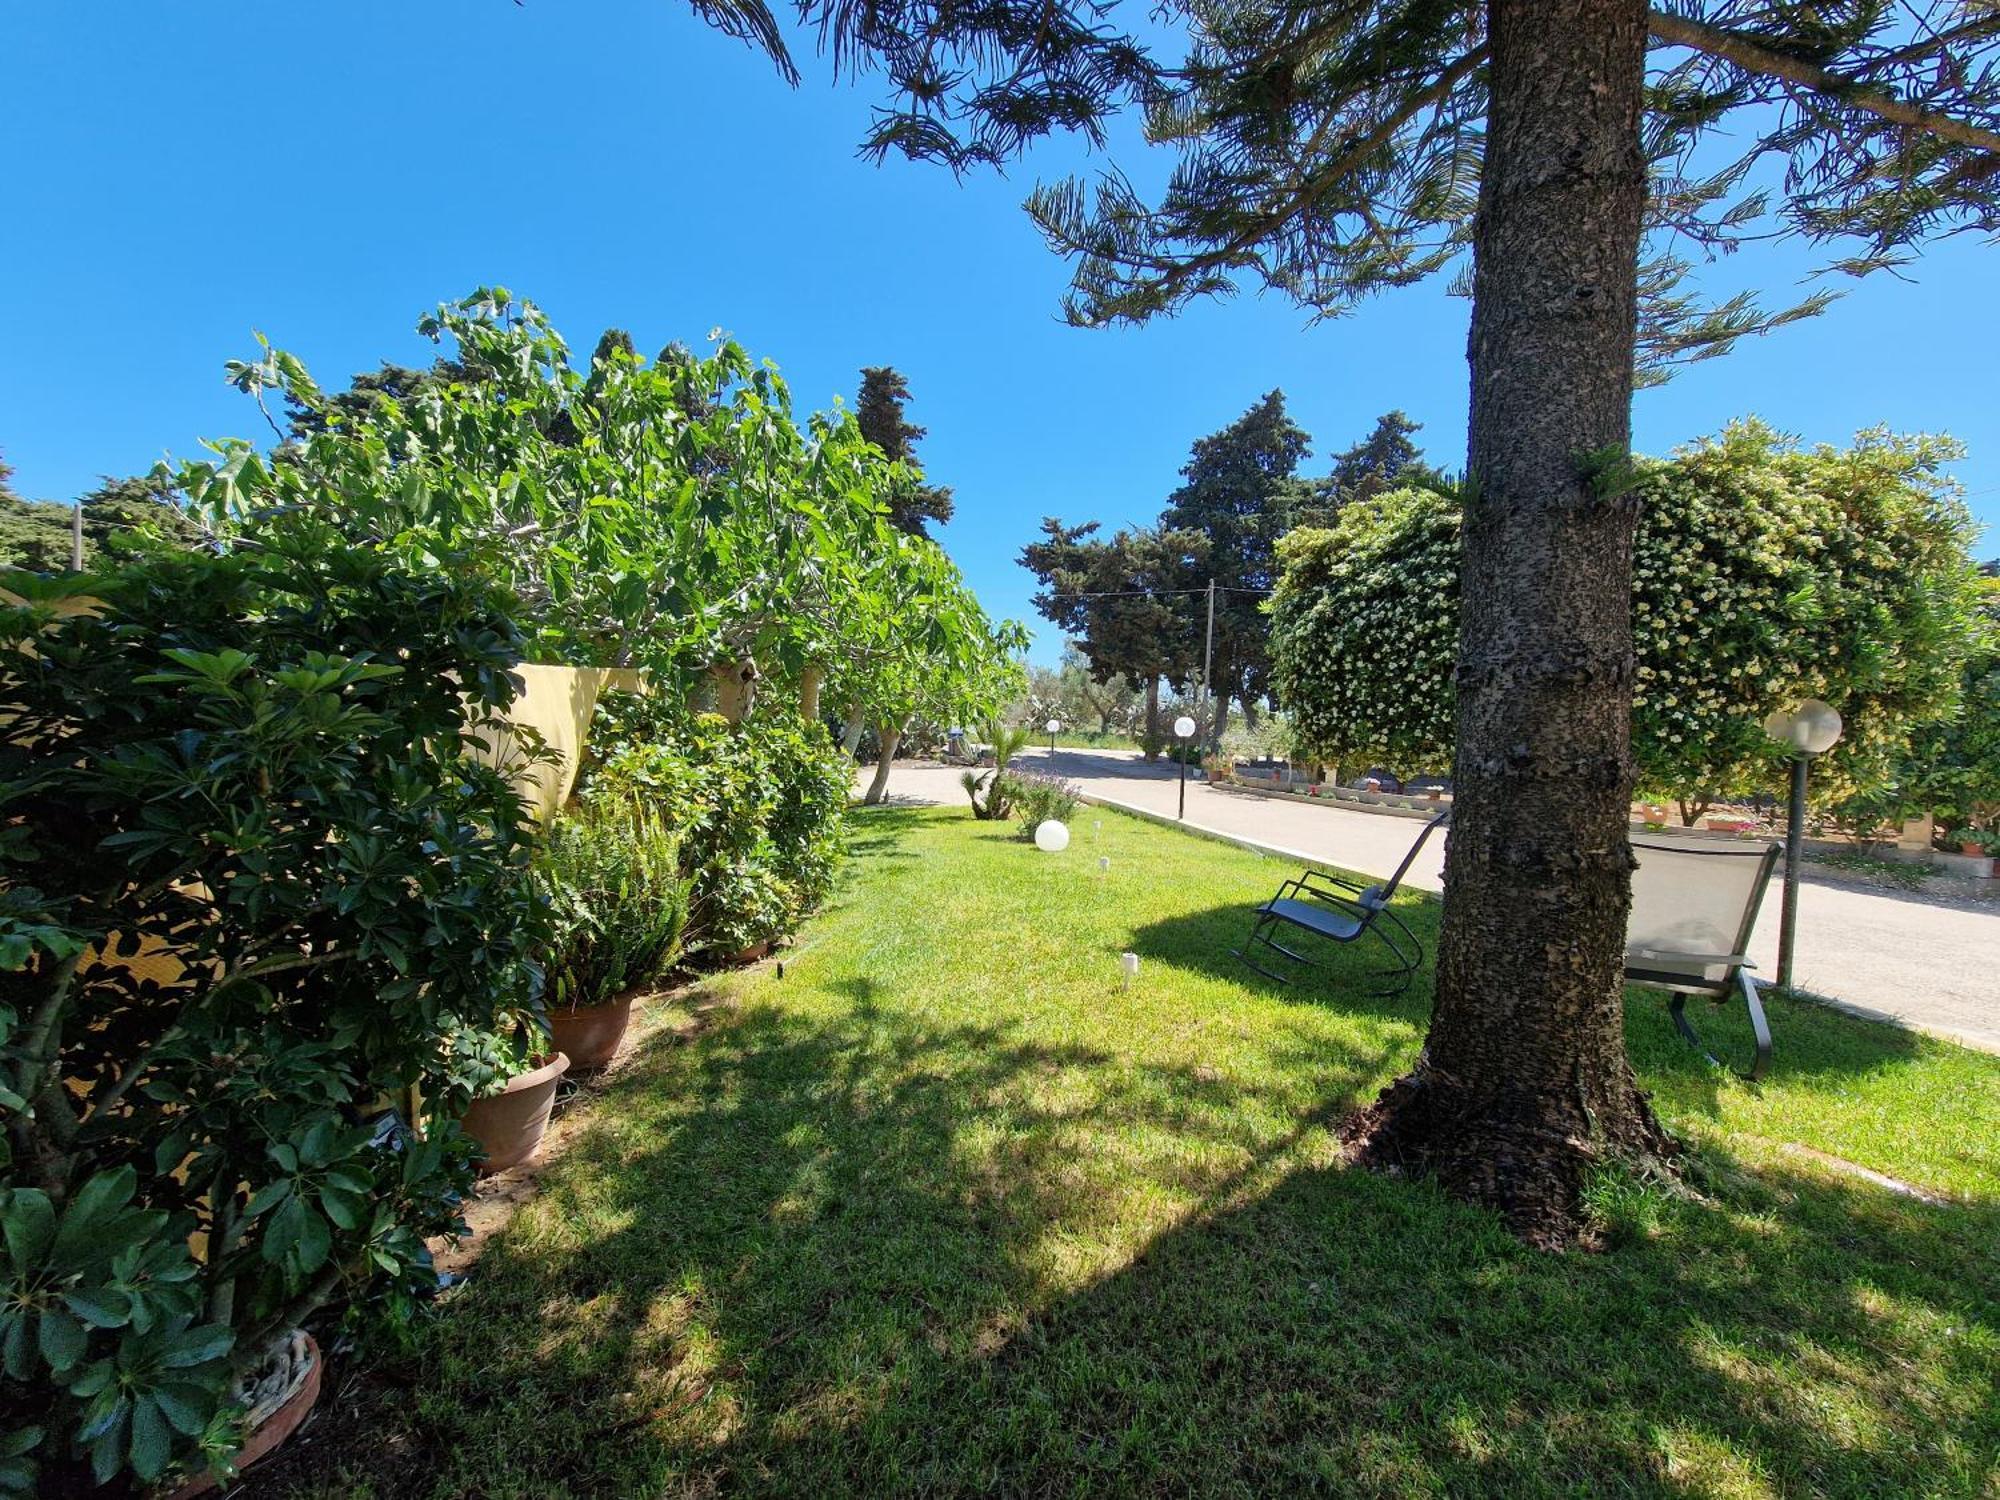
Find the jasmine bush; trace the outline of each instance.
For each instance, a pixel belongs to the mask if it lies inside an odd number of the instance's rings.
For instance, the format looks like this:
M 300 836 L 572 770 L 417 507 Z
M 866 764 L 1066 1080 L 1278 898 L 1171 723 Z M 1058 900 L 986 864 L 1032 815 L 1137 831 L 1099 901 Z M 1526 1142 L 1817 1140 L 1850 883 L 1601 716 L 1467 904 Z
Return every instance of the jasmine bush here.
M 1802 450 L 1755 422 L 1741 422 L 1665 461 L 1641 460 L 1626 477 L 1643 509 L 1635 545 L 1633 749 L 1642 788 L 1692 801 L 1768 781 L 1773 756 L 1759 726 L 1770 710 L 1816 695 L 1844 714 L 1847 734 L 1814 775 L 1816 790 L 1833 797 L 1888 779 L 1915 726 L 1951 716 L 1959 703 L 1961 669 L 1979 641 L 1969 515 L 1942 467 L 1961 453 L 1948 439 L 1863 433 L 1851 448 Z M 1285 568 L 1273 607 L 1276 674 L 1301 752 L 1334 761 L 1371 756 L 1399 764 L 1448 764 L 1454 738 L 1460 503 L 1435 491 L 1403 490 L 1345 508 L 1333 529 L 1296 531 L 1281 544 Z

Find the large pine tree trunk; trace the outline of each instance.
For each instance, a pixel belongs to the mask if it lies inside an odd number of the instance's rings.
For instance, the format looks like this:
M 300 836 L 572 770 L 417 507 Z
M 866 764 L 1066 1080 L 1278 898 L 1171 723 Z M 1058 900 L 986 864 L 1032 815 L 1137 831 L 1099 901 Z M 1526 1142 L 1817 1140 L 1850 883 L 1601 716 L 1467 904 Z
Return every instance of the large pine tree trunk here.
M 1145 700 L 1144 740 L 1147 745 L 1156 745 L 1164 738 L 1161 723 L 1160 696 L 1160 679 L 1157 674 L 1147 677 Z M 1146 755 L 1147 760 L 1158 760 L 1158 752 L 1149 750 Z
M 1620 973 L 1630 882 L 1631 559 L 1636 500 L 1590 475 L 1627 451 L 1636 323 L 1636 268 L 1646 179 L 1640 132 L 1646 0 L 1490 0 L 1491 84 L 1485 169 L 1476 227 L 1471 409 L 1453 825 L 1449 836 L 1434 1015 L 1419 1063 L 1348 1126 L 1358 1159 L 1436 1176 L 1453 1193 L 1496 1206 L 1530 1242 L 1559 1247 L 1575 1236 L 1581 1178 L 1594 1161 L 1658 1162 L 1673 1150 L 1636 1085 L 1624 1048 Z

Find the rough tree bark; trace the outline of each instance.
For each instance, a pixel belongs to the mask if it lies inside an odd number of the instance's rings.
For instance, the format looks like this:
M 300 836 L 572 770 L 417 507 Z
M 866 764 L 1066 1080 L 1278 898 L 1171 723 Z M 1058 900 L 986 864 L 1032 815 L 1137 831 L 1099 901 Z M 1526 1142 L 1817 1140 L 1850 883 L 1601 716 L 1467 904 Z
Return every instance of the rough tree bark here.
M 1469 349 L 1472 380 L 1453 825 L 1448 842 L 1435 1009 L 1418 1063 L 1346 1126 L 1354 1157 L 1371 1164 L 1432 1175 L 1454 1194 L 1497 1207 L 1527 1241 L 1555 1249 L 1575 1239 L 1582 1177 L 1592 1163 L 1613 1158 L 1657 1167 L 1673 1153 L 1626 1061 L 1620 963 L 1630 891 L 1631 556 L 1637 501 L 1615 481 L 1629 444 L 1636 320 L 1636 271 L 1646 179 L 1640 132 L 1646 0 L 1490 0 L 1491 82 L 1484 175 L 1475 229 L 1474 307 Z
M 856 755 L 865 727 L 865 712 L 863 706 L 858 702 L 850 708 L 844 721 L 841 747 L 843 754 L 851 758 Z
M 885 800 L 890 772 L 904 726 L 904 720 L 878 726 L 880 750 L 875 773 L 863 800 L 866 805 L 877 805 Z
M 747 659 L 713 664 L 708 669 L 713 686 L 717 712 L 732 724 L 740 724 L 754 706 L 755 686 L 758 674 L 755 664 Z
M 823 669 L 817 666 L 807 666 L 801 670 L 799 682 L 799 705 L 801 717 L 808 723 L 816 722 L 820 716 L 820 702 L 823 677 Z
M 1157 746 L 1164 737 L 1160 720 L 1160 679 L 1157 674 L 1147 678 L 1145 697 L 1144 743 L 1149 746 Z M 1156 761 L 1159 757 L 1157 749 L 1146 749 L 1145 758 L 1150 761 Z

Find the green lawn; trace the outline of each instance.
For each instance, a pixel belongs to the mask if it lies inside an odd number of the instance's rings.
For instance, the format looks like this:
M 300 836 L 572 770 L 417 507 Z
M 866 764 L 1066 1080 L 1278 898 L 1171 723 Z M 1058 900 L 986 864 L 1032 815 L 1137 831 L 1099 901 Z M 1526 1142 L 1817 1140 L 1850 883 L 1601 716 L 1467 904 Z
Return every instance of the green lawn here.
M 1262 982 L 1228 956 L 1280 864 L 1086 807 L 1068 853 L 1051 857 L 957 811 L 874 810 L 858 819 L 853 879 L 785 967 L 723 978 L 682 1013 L 657 1016 L 633 1066 L 566 1126 L 567 1155 L 391 1377 L 403 1383 L 354 1437 L 308 1445 L 349 1457 L 311 1480 L 284 1464 L 268 1479 L 327 1496 L 1338 1494 L 1992 1495 L 2000 1481 L 2000 1060 L 1800 1005 L 1776 1005 L 1776 1074 L 1759 1088 L 1716 1075 L 1677 1042 L 1658 998 L 1632 998 L 1630 1044 L 1666 1118 L 1692 1145 L 1697 1202 L 1604 1186 L 1609 1251 L 1553 1257 L 1522 1250 L 1487 1217 L 1415 1185 L 1341 1169 L 1330 1127 L 1408 1061 L 1421 1033 L 1425 987 L 1395 1003 L 1364 998 L 1348 972 L 1288 990 Z M 1948 1200 L 1929 1204 L 1853 1179 L 1788 1142 L 1891 1173 Z M 1143 956 L 1138 983 L 1122 992 L 1116 959 L 1128 947 Z M 1435 908 L 1410 902 L 1428 940 Z

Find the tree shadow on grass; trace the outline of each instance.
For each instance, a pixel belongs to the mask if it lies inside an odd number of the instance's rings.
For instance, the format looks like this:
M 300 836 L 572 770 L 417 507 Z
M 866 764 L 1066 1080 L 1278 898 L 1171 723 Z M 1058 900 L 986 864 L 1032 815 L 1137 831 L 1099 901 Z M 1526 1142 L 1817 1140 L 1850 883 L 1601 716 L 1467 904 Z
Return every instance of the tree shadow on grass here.
M 761 1451 L 782 1451 L 806 1431 L 837 1431 L 887 1410 L 899 1390 L 1008 1343 L 1036 1309 L 1056 1300 L 1131 1221 L 1196 1211 L 1217 1185 L 1281 1145 L 1242 1121 L 1254 1088 L 1085 1045 L 1029 1037 L 1018 1022 L 943 1019 L 864 975 L 833 978 L 802 1008 L 754 999 L 714 1013 L 712 1029 L 683 1044 L 657 1039 L 613 1080 L 541 1189 L 427 1331 L 417 1360 L 403 1370 L 414 1399 L 378 1437 L 379 1468 L 355 1453 L 335 1484 L 307 1477 L 301 1494 L 645 1495 L 760 1482 Z M 1291 1095 L 1274 1091 L 1265 1118 L 1288 1114 Z M 260 1481 L 265 1493 L 284 1493 L 283 1464 Z
M 2000 1452 L 2000 1325 L 1992 1250 L 2000 1225 L 1991 1201 L 1936 1207 L 1799 1171 L 1748 1170 L 1712 1148 L 1693 1163 L 1706 1202 L 1611 1201 L 1622 1244 L 1603 1256 L 1542 1257 L 1427 1187 L 1339 1169 L 1321 1129 L 1413 1044 L 1423 1004 L 1268 985 L 1252 995 L 1362 1006 L 1403 1026 L 1329 1056 L 1325 1024 L 1280 1025 L 1262 1039 L 1266 1084 L 1044 1029 L 930 1005 L 921 976 L 905 989 L 850 971 L 793 991 L 754 990 L 685 1043 L 655 1039 L 611 1084 L 532 1204 L 443 1311 L 403 1370 L 410 1397 L 349 1450 L 350 1470 L 294 1492 L 350 1496 L 1137 1494 L 1978 1493 Z M 1251 985 L 1247 970 L 1211 968 L 1210 936 L 1249 908 L 1225 907 L 1145 928 L 1137 940 L 1150 959 Z M 283 1491 L 283 1461 L 255 1489 Z
M 1936 1207 L 1798 1172 L 1751 1172 L 1713 1151 L 1695 1164 L 1706 1201 L 1614 1204 L 1619 1246 L 1606 1254 L 1548 1257 L 1521 1249 L 1491 1219 L 1428 1188 L 1298 1158 L 1303 1127 L 1248 1148 L 1209 1125 L 1214 1082 L 1120 1064 L 1099 1049 L 1023 1043 L 1009 1025 L 927 1028 L 862 979 L 846 986 L 849 1013 L 808 1024 L 764 1006 L 701 1041 L 694 1059 L 652 1058 L 549 1180 L 533 1221 L 506 1239 L 431 1338 L 413 1426 L 431 1466 L 379 1494 L 1496 1494 L 1656 1493 L 1977 1494 L 2000 1454 L 2000 1319 L 1991 1253 L 2000 1225 L 1992 1203 Z M 1132 1197 L 1181 1189 L 1187 1211 L 1124 1256 L 1103 1253 Z M 1175 1180 L 1172 1169 L 1207 1148 L 1232 1151 L 1235 1167 Z M 1113 1149 L 1146 1155 L 1129 1173 L 1102 1170 Z

